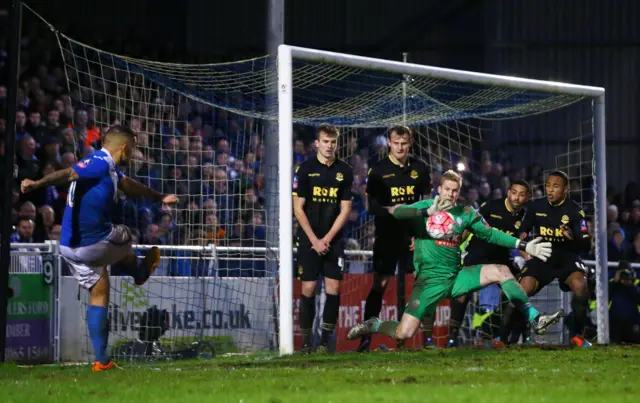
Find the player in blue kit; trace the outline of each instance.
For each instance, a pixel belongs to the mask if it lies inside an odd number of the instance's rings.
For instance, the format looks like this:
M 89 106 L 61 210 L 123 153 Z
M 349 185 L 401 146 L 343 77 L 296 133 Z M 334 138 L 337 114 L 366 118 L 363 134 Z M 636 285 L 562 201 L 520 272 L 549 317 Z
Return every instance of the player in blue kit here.
M 136 148 L 136 135 L 128 128 L 114 125 L 104 135 L 102 148 L 69 168 L 54 172 L 37 181 L 23 180 L 20 188 L 24 194 L 46 186 L 70 184 L 62 225 L 60 251 L 80 285 L 90 291 L 90 299 L 86 315 L 87 324 L 96 359 L 91 369 L 96 372 L 117 368 L 107 355 L 108 339 L 107 319 L 110 287 L 107 266 L 118 263 L 126 267 L 137 285 L 145 284 L 160 262 L 160 252 L 157 247 L 151 248 L 140 263 L 132 248 L 132 236 L 127 226 L 112 224 L 111 213 L 117 200 L 117 190 L 127 195 L 150 198 L 166 204 L 174 204 L 178 202 L 176 195 L 163 195 L 124 175 L 117 166 L 127 164 Z

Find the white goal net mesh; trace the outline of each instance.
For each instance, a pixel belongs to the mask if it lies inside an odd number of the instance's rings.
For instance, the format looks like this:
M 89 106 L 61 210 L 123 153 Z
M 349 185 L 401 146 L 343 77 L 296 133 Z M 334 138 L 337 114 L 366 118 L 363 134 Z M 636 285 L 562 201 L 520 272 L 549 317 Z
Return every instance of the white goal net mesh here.
M 114 354 L 130 354 L 136 347 L 130 343 L 150 337 L 148 328 L 163 328 L 158 337 L 162 351 L 182 351 L 195 341 L 205 340 L 224 352 L 245 352 L 277 349 L 278 314 L 278 265 L 293 262 L 277 262 L 277 210 L 266 208 L 278 196 L 268 180 L 277 181 L 277 171 L 294 167 L 278 167 L 264 139 L 277 135 L 271 128 L 279 113 L 273 91 L 278 81 L 275 55 L 226 64 L 185 65 L 141 60 L 96 49 L 56 32 L 65 65 L 70 100 L 74 109 L 73 133 L 79 157 L 100 147 L 99 134 L 116 123 L 130 126 L 138 134 L 138 149 L 125 173 L 163 193 L 176 193 L 181 199 L 176 209 L 155 205 L 146 199 L 122 199 L 116 217 L 133 230 L 141 251 L 154 244 L 163 246 L 163 264 L 145 288 L 134 288 L 130 279 L 118 276 L 117 266 L 112 268 L 111 339 Z M 387 155 L 386 130 L 394 124 L 412 125 L 416 133 L 413 154 L 430 165 L 434 182 L 445 169 L 463 169 L 466 185 L 462 201 L 468 203 L 503 197 L 510 180 L 531 175 L 539 188 L 537 170 L 568 169 L 574 190 L 585 204 L 591 203 L 592 122 L 590 100 L 578 96 L 481 85 L 324 63 L 293 60 L 294 164 L 298 164 L 313 154 L 313 127 L 325 122 L 342 128 L 339 156 L 352 165 L 355 174 L 354 209 L 346 228 L 347 250 L 370 251 L 373 243 L 373 220 L 365 212 L 365 181 L 369 165 Z M 358 319 L 358 310 L 349 310 L 349 306 L 360 307 L 369 290 L 358 281 L 348 279 L 344 285 L 337 346 L 347 349 L 341 329 Z M 348 257 L 347 274 L 371 273 L 371 257 L 364 252 Z M 152 308 L 167 312 L 165 317 L 153 315 Z M 268 233 L 276 233 L 275 244 L 268 242 Z M 544 139 L 555 138 L 554 144 L 537 138 L 544 131 Z M 438 324 L 446 326 L 446 318 L 441 317 Z

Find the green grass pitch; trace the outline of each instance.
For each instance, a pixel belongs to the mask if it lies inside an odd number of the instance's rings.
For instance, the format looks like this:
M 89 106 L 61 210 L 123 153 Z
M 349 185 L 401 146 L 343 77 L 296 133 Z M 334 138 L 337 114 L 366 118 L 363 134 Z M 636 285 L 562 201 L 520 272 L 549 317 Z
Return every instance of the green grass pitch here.
M 0 366 L 0 399 L 1 403 L 46 402 L 81 403 L 92 402 L 166 402 L 171 403 L 194 402 L 359 402 L 494 402 L 581 402 L 640 402 L 640 348 L 626 347 L 610 347 L 585 350 L 568 349 L 512 348 L 497 351 L 464 349 L 337 354 L 324 356 L 295 356 L 282 358 L 266 355 L 222 357 L 210 360 L 127 366 L 122 370 L 93 374 L 88 366 L 44 366 L 20 367 L 13 365 Z

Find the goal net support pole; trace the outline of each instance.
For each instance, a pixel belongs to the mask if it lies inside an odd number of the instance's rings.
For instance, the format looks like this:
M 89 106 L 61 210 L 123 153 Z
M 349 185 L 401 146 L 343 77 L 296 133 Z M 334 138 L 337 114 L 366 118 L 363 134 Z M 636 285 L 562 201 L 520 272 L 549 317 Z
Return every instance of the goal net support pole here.
M 292 230 L 293 220 L 291 190 L 293 163 L 291 149 L 294 119 L 293 97 L 296 90 L 293 84 L 293 61 L 297 60 L 350 67 L 356 69 L 387 72 L 396 74 L 430 78 L 466 84 L 487 86 L 542 93 L 561 94 L 592 99 L 595 103 L 594 114 L 594 178 L 596 258 L 597 283 L 596 283 L 598 340 L 599 344 L 609 344 L 608 321 L 608 294 L 606 228 L 605 103 L 604 98 L 605 90 L 602 88 L 462 71 L 337 53 L 284 45 L 278 47 L 278 63 L 279 175 L 279 225 L 280 237 L 279 258 L 280 262 L 279 315 L 279 348 L 281 354 L 293 354 L 293 237 Z
M 595 101 L 594 130 L 594 174 L 594 187 L 595 225 L 594 232 L 596 236 L 596 270 L 597 280 L 596 289 L 597 311 L 597 327 L 598 343 L 604 345 L 609 344 L 609 312 L 608 303 L 609 299 L 608 290 L 608 265 L 607 236 L 606 175 L 605 100 L 604 89 Z M 603 239 L 606 242 L 598 242 Z

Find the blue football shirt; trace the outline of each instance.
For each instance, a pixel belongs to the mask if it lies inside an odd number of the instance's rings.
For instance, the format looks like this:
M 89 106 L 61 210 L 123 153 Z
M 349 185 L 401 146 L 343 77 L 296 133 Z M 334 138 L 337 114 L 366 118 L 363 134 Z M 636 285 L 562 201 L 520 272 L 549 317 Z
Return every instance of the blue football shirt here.
M 112 230 L 112 219 L 111 215 L 114 205 L 117 201 L 117 191 L 118 183 L 124 176 L 107 150 L 102 149 L 86 157 L 72 167 L 79 176 L 78 180 L 71 183 L 68 194 L 66 206 L 63 216 L 60 245 L 76 248 L 95 244 L 105 239 Z

